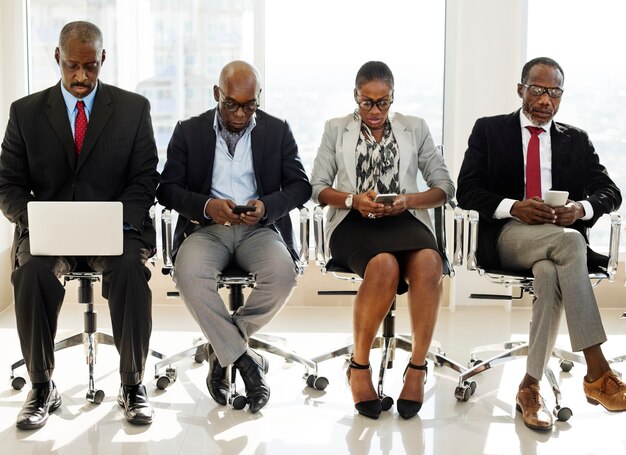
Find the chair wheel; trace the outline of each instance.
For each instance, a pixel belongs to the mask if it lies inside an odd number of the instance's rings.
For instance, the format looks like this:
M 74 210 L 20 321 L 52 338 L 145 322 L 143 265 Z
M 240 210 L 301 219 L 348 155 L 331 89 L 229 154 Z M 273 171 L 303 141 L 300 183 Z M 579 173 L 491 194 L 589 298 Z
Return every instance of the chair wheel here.
M 389 397 L 390 396 L 383 395 L 381 398 L 381 406 L 383 411 L 388 411 L 393 406 L 394 402 L 393 398 Z
M 165 375 L 162 375 L 157 379 L 156 384 L 157 388 L 161 390 L 164 390 L 170 385 L 171 381 L 169 377 Z
M 480 359 L 470 359 L 470 360 L 468 363 L 469 368 L 473 368 L 473 367 L 482 363 L 484 362 Z
M 198 353 L 194 356 L 194 360 L 195 362 L 200 364 L 207 360 L 206 354 L 202 353 Z
M 465 385 L 464 386 L 460 386 L 456 387 L 455 392 L 455 398 L 460 401 L 468 401 L 472 393 L 471 394 L 471 389 L 469 386 Z
M 573 413 L 570 408 L 566 407 L 563 407 L 557 410 L 556 408 L 554 411 L 555 415 L 559 421 L 567 421 L 573 414 Z
M 24 378 L 18 376 L 11 379 L 11 386 L 16 390 L 20 390 L 25 386 L 26 382 Z
M 477 386 L 477 385 L 475 381 L 469 381 L 469 382 L 467 385 L 469 386 L 471 395 L 472 395 L 475 393 Z
M 90 402 L 94 403 L 95 404 L 101 404 L 105 398 L 105 394 L 103 390 L 96 390 L 94 391 L 88 391 L 86 395 L 86 399 Z
M 566 360 L 561 360 L 560 363 L 560 367 L 563 372 L 568 372 L 574 367 L 574 363 L 572 361 Z
M 246 406 L 247 402 L 247 401 L 246 397 L 242 395 L 236 394 L 236 395 L 231 397 L 230 401 L 233 408 L 237 410 L 241 410 Z
M 328 379 L 324 377 L 315 375 L 310 375 L 306 377 L 306 382 L 309 387 L 314 388 L 318 390 L 325 390 L 329 383 Z
M 321 391 L 326 389 L 329 383 L 328 379 L 320 376 L 319 378 L 318 376 L 314 383 L 314 388 Z

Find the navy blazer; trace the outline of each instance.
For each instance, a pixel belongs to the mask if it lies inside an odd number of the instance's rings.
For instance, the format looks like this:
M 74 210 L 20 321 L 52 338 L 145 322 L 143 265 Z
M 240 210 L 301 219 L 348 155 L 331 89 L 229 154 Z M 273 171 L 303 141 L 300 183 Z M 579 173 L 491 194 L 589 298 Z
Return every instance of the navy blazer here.
M 497 236 L 501 228 L 509 219 L 497 220 L 492 217 L 503 198 L 525 200 L 524 162 L 519 110 L 511 114 L 482 118 L 477 120 L 468 141 L 468 146 L 458 178 L 457 200 L 461 207 L 479 211 L 480 217 L 478 261 L 486 267 L 500 267 L 496 246 Z M 577 220 L 571 227 L 580 231 L 586 238 L 586 228 L 593 226 L 599 217 L 617 209 L 621 203 L 621 193 L 602 165 L 586 132 L 570 125 L 554 122 L 550 130 L 552 151 L 552 189 L 568 191 L 570 199 L 577 201 L 586 200 L 592 205 L 594 213 L 591 220 Z
M 76 159 L 71 128 L 59 81 L 55 86 L 17 100 L 10 106 L 10 115 L 0 155 L 0 208 L 6 217 L 16 225 L 14 249 L 19 238 L 25 234 L 28 226 L 27 203 L 32 200 L 45 201 L 121 201 L 123 205 L 123 220 L 138 229 L 141 240 L 154 247 L 156 236 L 148 212 L 154 201 L 159 175 L 157 171 L 158 156 L 151 122 L 149 101 L 142 96 L 99 82 L 81 153 Z
M 162 205 L 177 211 L 179 215 L 174 235 L 173 254 L 177 251 L 184 239 L 198 227 L 213 223 L 205 218 L 204 210 L 207 199 L 211 196 L 212 178 L 216 144 L 216 135 L 213 127 L 216 109 L 212 109 L 198 116 L 177 123 L 168 147 L 167 159 L 157 191 L 157 198 Z M 256 110 L 256 124 L 251 133 L 251 142 L 254 171 L 258 193 L 265 206 L 267 219 L 262 221 L 281 235 L 294 259 L 298 258 L 289 212 L 309 200 L 312 190 L 298 154 L 298 149 L 289 125 L 284 121 L 273 117 L 261 110 Z

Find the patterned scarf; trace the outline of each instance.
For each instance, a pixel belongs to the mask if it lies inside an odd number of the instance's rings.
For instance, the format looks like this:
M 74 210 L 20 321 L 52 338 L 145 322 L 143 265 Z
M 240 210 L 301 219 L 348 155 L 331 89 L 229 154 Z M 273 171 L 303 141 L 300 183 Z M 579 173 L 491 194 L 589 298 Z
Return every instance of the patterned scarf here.
M 390 122 L 388 120 L 384 127 L 383 136 L 380 143 L 376 142 L 370 130 L 365 123 L 361 121 L 361 129 L 356 148 L 357 163 L 356 167 L 357 181 L 357 192 L 363 193 L 373 189 L 379 194 L 390 193 L 399 193 L 399 159 L 398 146 L 391 128 Z
M 220 135 L 224 140 L 227 146 L 230 155 L 234 157 L 236 146 L 238 142 L 245 132 L 246 131 L 245 127 L 242 131 L 236 132 L 229 131 L 222 120 L 218 110 L 217 111 Z

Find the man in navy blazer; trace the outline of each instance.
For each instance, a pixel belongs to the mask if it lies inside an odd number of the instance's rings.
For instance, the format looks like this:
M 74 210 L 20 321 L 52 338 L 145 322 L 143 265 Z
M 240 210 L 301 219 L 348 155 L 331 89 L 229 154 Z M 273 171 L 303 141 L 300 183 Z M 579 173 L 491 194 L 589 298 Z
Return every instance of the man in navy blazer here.
M 520 385 L 516 400 L 526 425 L 533 429 L 546 430 L 552 428 L 552 416 L 543 407 L 543 401 L 539 393 L 539 383 L 557 337 L 561 314 L 565 312 L 572 348 L 583 352 L 588 367 L 583 386 L 588 401 L 614 411 L 626 411 L 626 386 L 610 369 L 600 347 L 606 337 L 588 275 L 587 262 L 598 264 L 603 258 L 588 249 L 585 229 L 592 226 L 601 215 L 616 210 L 622 202 L 620 191 L 608 175 L 586 133 L 578 128 L 552 121 L 558 110 L 563 92 L 564 73 L 559 64 L 552 59 L 541 57 L 530 61 L 524 66 L 517 92 L 522 101 L 522 109 L 512 114 L 478 119 L 473 129 L 458 180 L 457 199 L 462 208 L 477 210 L 480 214 L 479 245 L 479 262 L 488 267 L 521 270 L 531 269 L 535 279 L 535 293 L 526 374 Z M 568 191 L 570 198 L 564 206 L 554 208 L 545 204 L 543 199 L 549 189 Z
M 54 339 L 65 289 L 57 278 L 83 264 L 103 274 L 102 294 L 109 302 L 115 344 L 120 354 L 121 385 L 118 399 L 128 421 L 135 424 L 151 423 L 153 414 L 142 380 L 151 331 L 151 293 L 148 283 L 150 272 L 144 264 L 155 247 L 155 233 L 148 212 L 154 200 L 158 177 L 157 167 L 158 158 L 150 117 L 150 106 L 145 98 L 98 81 L 99 72 L 106 58 L 101 31 L 89 22 L 71 22 L 63 27 L 54 56 L 61 70 L 61 81 L 54 86 L 16 101 L 11 105 L 10 116 L 0 155 L 0 210 L 15 225 L 13 282 L 17 327 L 24 359 L 33 387 L 16 422 L 17 427 L 23 429 L 39 428 L 46 423 L 49 413 L 61 405 L 61 397 L 51 379 L 54 366 Z M 121 201 L 123 205 L 124 252 L 121 256 L 75 257 L 31 256 L 28 231 L 27 202 L 35 201 Z M 82 127 L 84 138 L 75 139 Z
M 268 403 L 270 391 L 264 376 L 268 369 L 268 360 L 246 346 L 248 338 L 271 320 L 287 301 L 296 283 L 295 260 L 297 256 L 289 212 L 309 199 L 311 188 L 298 155 L 298 149 L 288 124 L 257 109 L 261 90 L 257 70 L 246 62 L 234 61 L 222 68 L 218 85 L 214 86 L 214 97 L 218 104 L 217 108 L 178 123 L 169 144 L 167 158 L 157 195 L 159 202 L 179 213 L 174 240 L 175 261 L 174 278 L 182 298 L 201 327 L 210 344 L 207 384 L 211 396 L 220 404 L 226 405 L 229 387 L 226 377 L 226 367 L 233 363 L 243 378 L 250 410 L 255 413 Z M 256 284 L 244 306 L 231 316 L 218 293 L 217 278 L 231 262 L 256 276 Z M 242 214 L 233 209 L 237 204 L 249 206 Z

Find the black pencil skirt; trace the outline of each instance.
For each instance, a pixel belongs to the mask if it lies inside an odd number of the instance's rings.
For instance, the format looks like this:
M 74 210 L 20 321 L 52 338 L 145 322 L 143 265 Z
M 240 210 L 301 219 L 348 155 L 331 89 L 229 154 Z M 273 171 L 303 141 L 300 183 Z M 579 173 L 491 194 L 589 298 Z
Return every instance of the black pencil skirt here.
M 374 219 L 362 217 L 358 211 L 352 210 L 337 227 L 332 234 L 329 245 L 332 257 L 336 263 L 348 268 L 363 278 L 368 262 L 375 256 L 384 252 L 393 254 L 397 257 L 400 267 L 400 279 L 398 285 L 398 294 L 405 294 L 408 290 L 408 285 L 404 279 L 406 263 L 405 257 L 408 252 L 424 249 L 431 249 L 438 251 L 436 240 L 431 231 L 421 222 L 407 211 L 397 216 L 391 216 Z

